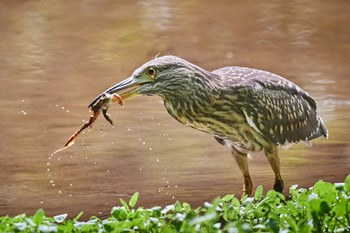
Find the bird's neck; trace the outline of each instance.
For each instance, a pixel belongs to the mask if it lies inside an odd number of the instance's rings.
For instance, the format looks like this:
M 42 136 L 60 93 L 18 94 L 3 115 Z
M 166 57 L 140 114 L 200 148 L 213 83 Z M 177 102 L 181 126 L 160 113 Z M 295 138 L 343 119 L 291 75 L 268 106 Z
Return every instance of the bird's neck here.
M 163 98 L 165 107 L 169 113 L 169 114 L 182 123 L 193 127 L 200 116 L 210 109 L 213 104 L 218 97 L 219 91 L 218 83 L 218 78 L 216 75 L 204 70 L 196 70 L 196 72 L 187 74 L 187 76 L 181 76 L 173 75 L 172 80 L 168 82 L 168 85 L 164 86 L 161 91 L 156 94 Z M 176 86 L 172 81 L 176 81 Z
M 215 92 L 210 92 L 210 93 L 203 91 L 195 90 L 191 89 L 184 94 L 181 92 L 175 94 L 169 95 L 165 98 L 163 98 L 165 107 L 171 116 L 183 124 L 193 127 L 198 129 L 199 127 L 196 122 L 200 116 L 201 116 L 210 109 L 213 104 L 215 100 Z

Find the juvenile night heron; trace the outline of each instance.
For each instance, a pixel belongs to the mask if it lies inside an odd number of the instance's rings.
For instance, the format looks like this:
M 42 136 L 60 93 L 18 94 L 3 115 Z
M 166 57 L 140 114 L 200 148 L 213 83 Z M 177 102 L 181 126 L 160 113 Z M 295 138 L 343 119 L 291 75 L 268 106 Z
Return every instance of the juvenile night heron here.
M 164 56 L 153 59 L 135 70 L 132 76 L 107 89 L 104 93 L 112 94 L 125 90 L 120 94 L 123 99 L 139 94 L 148 95 L 158 95 L 163 99 L 165 107 L 171 116 L 183 124 L 210 134 L 221 144 L 227 146 L 233 155 L 243 175 L 243 194 L 251 195 L 253 186 L 249 172 L 247 154 L 251 151 L 257 152 L 263 149 L 275 175 L 274 190 L 283 192 L 284 183 L 280 173 L 280 163 L 278 155 L 278 148 L 303 141 L 310 145 L 310 140 L 323 136 L 327 137 L 328 133 L 323 121 L 316 111 L 316 102 L 311 96 L 292 82 L 272 73 L 256 69 L 240 67 L 225 67 L 209 72 L 185 60 L 175 56 Z M 91 103 L 89 108 L 95 105 L 101 94 Z

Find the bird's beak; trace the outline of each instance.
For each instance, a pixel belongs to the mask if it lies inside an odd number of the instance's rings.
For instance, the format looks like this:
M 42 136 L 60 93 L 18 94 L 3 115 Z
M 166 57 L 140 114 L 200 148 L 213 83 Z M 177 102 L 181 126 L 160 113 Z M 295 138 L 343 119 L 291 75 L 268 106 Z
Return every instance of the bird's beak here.
M 138 91 L 138 87 L 139 87 L 146 83 L 147 82 L 140 82 L 135 80 L 134 77 L 130 77 L 116 84 L 105 91 L 99 95 L 93 100 L 89 106 L 89 107 L 93 107 L 97 101 L 101 98 L 102 95 L 106 93 L 109 94 L 113 94 L 119 92 L 123 90 L 130 89 L 120 94 L 120 97 L 123 99 L 129 98 L 131 97 L 139 94 Z

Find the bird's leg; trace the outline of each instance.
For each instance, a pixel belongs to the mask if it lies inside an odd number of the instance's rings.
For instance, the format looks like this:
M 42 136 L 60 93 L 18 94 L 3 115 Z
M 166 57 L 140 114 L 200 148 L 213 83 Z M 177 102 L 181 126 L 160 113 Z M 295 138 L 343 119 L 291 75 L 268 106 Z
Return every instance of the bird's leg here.
M 246 195 L 250 196 L 252 194 L 253 184 L 249 173 L 248 158 L 247 154 L 242 153 L 240 152 L 232 146 L 231 145 L 231 150 L 234 157 L 242 173 L 243 177 L 243 192 L 242 197 Z
M 265 147 L 265 153 L 268 160 L 274 172 L 275 176 L 274 190 L 279 192 L 281 193 L 283 192 L 284 184 L 280 172 L 280 162 L 278 154 L 278 147 L 276 146 L 271 146 L 271 147 L 267 149 Z
M 247 154 L 241 152 L 236 149 L 233 145 L 221 138 L 217 136 L 214 136 L 217 142 L 228 147 L 231 150 L 232 154 L 236 161 L 242 173 L 243 177 L 243 192 L 242 197 L 246 195 L 250 196 L 252 192 L 253 186 L 251 178 L 249 173 L 248 158 Z

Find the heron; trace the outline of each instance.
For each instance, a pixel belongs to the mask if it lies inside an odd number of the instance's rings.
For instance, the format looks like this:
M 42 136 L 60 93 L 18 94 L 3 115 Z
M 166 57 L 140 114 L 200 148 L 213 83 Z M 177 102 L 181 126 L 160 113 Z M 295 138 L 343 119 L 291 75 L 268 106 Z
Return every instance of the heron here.
M 275 177 L 273 189 L 279 192 L 283 192 L 284 184 L 280 170 L 279 148 L 288 146 L 302 141 L 311 146 L 311 140 L 321 136 L 328 137 L 328 132 L 324 123 L 317 111 L 316 101 L 305 91 L 292 82 L 276 74 L 267 71 L 251 68 L 235 66 L 224 67 L 211 71 L 206 70 L 177 56 L 167 55 L 152 59 L 136 69 L 130 77 L 114 85 L 96 97 L 88 107 L 93 107 L 101 96 L 106 93 L 110 94 L 119 93 L 123 100 L 137 95 L 158 96 L 162 98 L 165 108 L 171 116 L 181 123 L 185 125 L 212 135 L 218 143 L 227 147 L 232 154 L 243 176 L 243 195 L 252 195 L 253 185 L 249 170 L 248 159 L 248 153 L 264 151 Z

